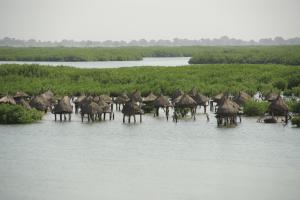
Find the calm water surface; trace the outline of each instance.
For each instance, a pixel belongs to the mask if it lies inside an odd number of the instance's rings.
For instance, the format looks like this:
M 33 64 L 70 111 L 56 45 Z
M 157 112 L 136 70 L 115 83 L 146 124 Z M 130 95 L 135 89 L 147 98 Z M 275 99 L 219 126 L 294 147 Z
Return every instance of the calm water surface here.
M 80 68 L 117 68 L 122 67 L 143 66 L 169 66 L 167 67 L 175 66 L 179 66 L 188 65 L 188 60 L 189 62 L 190 57 L 163 57 L 155 58 L 145 57 L 147 58 L 143 58 L 143 60 L 139 61 L 108 61 L 86 62 L 42 62 L 36 61 L 38 62 L 22 61 L 0 61 L 0 64 L 36 64 L 54 66 L 70 66 Z
M 215 118 L 210 114 L 211 120 L 207 123 L 205 115 L 198 115 L 196 121 L 188 119 L 175 124 L 171 121 L 166 121 L 164 117 L 154 118 L 150 115 L 144 116 L 142 124 L 122 124 L 122 116 L 117 111 L 115 120 L 95 123 L 80 122 L 79 116 L 73 115 L 72 122 L 54 122 L 54 117 L 50 114 L 46 115 L 41 122 L 29 125 L 0 125 L 0 199 L 11 200 L 64 200 L 68 199 L 77 200 L 87 199 L 124 200 L 216 200 L 223 199 L 238 200 L 242 199 L 251 200 L 300 200 L 300 130 L 289 126 L 285 127 L 280 124 L 257 124 L 255 118 L 243 118 L 242 124 L 235 128 L 217 128 Z

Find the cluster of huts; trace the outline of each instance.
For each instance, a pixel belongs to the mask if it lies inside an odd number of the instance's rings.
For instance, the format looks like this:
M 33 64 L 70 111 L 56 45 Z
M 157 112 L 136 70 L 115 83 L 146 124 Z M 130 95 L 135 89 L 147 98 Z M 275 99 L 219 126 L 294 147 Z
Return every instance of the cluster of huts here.
M 180 119 L 188 115 L 195 120 L 196 116 L 197 107 L 203 107 L 204 113 L 209 121 L 209 116 L 207 113 L 207 107 L 216 114 L 217 124 L 221 126 L 236 125 L 241 119 L 243 105 L 253 97 L 244 92 L 239 92 L 237 96 L 232 96 L 222 93 L 210 98 L 202 94 L 195 88 L 194 88 L 186 93 L 180 90 L 175 91 L 170 98 L 162 94 L 156 95 L 151 92 L 146 97 L 142 97 L 140 92 L 137 90 L 128 95 L 124 93 L 115 97 L 111 97 L 107 95 L 93 96 L 85 96 L 71 97 L 65 96 L 59 99 L 55 98 L 54 94 L 50 91 L 45 92 L 37 96 L 31 97 L 27 94 L 23 92 L 18 92 L 13 96 L 5 96 L 0 99 L 0 103 L 15 104 L 21 105 L 28 109 L 33 108 L 44 112 L 51 111 L 54 115 L 56 121 L 58 115 L 60 121 L 67 120 L 71 120 L 71 115 L 73 112 L 73 104 L 75 108 L 75 114 L 81 114 L 81 120 L 87 119 L 88 121 L 105 120 L 107 114 L 110 120 L 114 119 L 114 104 L 117 111 L 123 112 L 123 124 L 127 116 L 129 124 L 132 117 L 135 123 L 137 115 L 142 123 L 142 114 L 152 112 L 154 117 L 159 116 L 159 109 L 163 110 L 167 120 L 170 118 L 170 108 L 172 108 L 172 119 L 176 122 Z M 288 120 L 288 107 L 284 102 L 280 95 L 270 94 L 266 99 L 271 102 L 267 112 L 269 114 L 262 121 L 271 123 L 278 122 L 278 116 L 284 117 L 286 124 Z

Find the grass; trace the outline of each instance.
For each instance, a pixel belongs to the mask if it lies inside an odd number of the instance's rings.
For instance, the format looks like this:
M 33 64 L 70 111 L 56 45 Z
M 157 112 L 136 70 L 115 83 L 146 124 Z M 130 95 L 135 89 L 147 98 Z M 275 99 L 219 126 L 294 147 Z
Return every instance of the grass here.
M 145 95 L 151 91 L 167 95 L 171 95 L 176 89 L 189 90 L 194 86 L 206 95 L 214 95 L 220 92 L 229 92 L 234 94 L 241 90 L 245 91 L 253 95 L 258 90 L 266 94 L 272 91 L 277 91 L 284 90 L 286 94 L 291 94 L 300 95 L 300 70 L 299 66 L 291 66 L 267 64 L 263 65 L 255 64 L 219 64 L 197 65 L 177 67 L 138 67 L 107 69 L 83 69 L 68 67 L 54 67 L 34 65 L 27 65 L 5 64 L 0 66 L 0 94 L 13 94 L 17 91 L 24 91 L 32 95 L 37 94 L 49 89 L 59 95 L 97 94 L 105 94 L 117 95 L 123 92 L 129 92 L 138 89 Z M 278 84 L 279 81 L 284 84 Z

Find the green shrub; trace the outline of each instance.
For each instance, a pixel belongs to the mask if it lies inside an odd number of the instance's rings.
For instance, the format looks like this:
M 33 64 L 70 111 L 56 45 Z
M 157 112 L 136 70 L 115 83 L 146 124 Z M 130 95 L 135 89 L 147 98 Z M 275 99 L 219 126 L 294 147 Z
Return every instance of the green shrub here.
M 300 111 L 300 100 L 299 102 L 295 102 L 289 101 L 291 102 L 287 102 L 287 104 L 289 108 L 290 111 L 294 113 L 299 113 Z
M 251 100 L 249 101 L 247 101 L 244 106 L 244 114 L 248 116 L 259 116 L 264 115 L 267 110 L 269 103 L 267 102 L 258 102 Z
M 0 124 L 14 124 L 31 123 L 41 119 L 42 117 L 42 113 L 34 109 L 29 110 L 19 105 L 12 105 L 4 104 L 0 104 Z
M 296 116 L 298 117 L 293 117 L 291 121 L 292 123 L 292 125 L 297 125 L 295 126 L 300 127 L 300 116 Z

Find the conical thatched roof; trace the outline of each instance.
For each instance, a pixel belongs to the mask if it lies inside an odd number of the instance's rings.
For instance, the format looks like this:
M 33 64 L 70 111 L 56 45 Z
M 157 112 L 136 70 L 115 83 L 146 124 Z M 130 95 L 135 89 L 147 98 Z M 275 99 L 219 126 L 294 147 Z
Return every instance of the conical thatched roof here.
M 278 96 L 279 95 L 273 92 L 271 93 L 269 93 L 266 97 L 265 99 L 268 101 L 272 102 L 273 101 L 277 99 Z
M 194 101 L 197 94 L 198 94 L 198 90 L 194 87 L 188 92 L 188 95 L 194 99 Z
M 49 90 L 41 94 L 44 98 L 49 99 L 53 98 L 54 96 L 53 92 L 52 92 Z
M 137 102 L 131 101 L 127 102 L 126 102 L 122 110 L 122 114 L 123 112 L 126 116 L 127 115 L 142 114 L 143 112 L 143 110 L 135 103 Z
M 110 110 L 110 108 L 109 104 L 108 104 L 105 102 L 101 100 L 98 102 L 97 103 L 101 108 L 103 112 L 106 112 Z
M 73 111 L 72 107 L 70 103 L 70 98 L 67 96 L 64 97 L 60 100 L 59 101 L 54 107 L 53 112 L 55 114 L 59 114 L 72 113 Z
M 115 98 L 117 99 L 114 100 L 115 103 L 121 104 L 125 104 L 128 100 L 129 102 L 129 100 L 128 96 L 124 93 L 119 96 Z
M 96 103 L 94 102 L 90 102 L 92 103 L 88 103 L 82 104 L 82 107 L 81 112 L 84 114 L 99 114 L 103 112 L 102 108 Z
M 213 100 L 214 101 L 218 103 L 220 103 L 220 102 L 224 96 L 224 95 L 225 94 L 221 93 L 217 95 L 212 98 Z
M 246 102 L 247 101 L 251 99 L 251 96 L 249 95 L 245 92 L 241 91 L 237 96 L 235 96 L 233 100 L 239 105 L 241 106 L 245 104 Z
M 154 107 L 170 107 L 171 105 L 171 104 L 167 97 L 162 95 L 160 95 L 160 96 L 156 98 L 156 99 L 153 103 Z
M 21 91 L 17 91 L 15 95 L 14 94 L 14 98 L 26 98 L 30 96 L 26 93 Z
M 43 111 L 47 110 L 47 109 L 49 106 L 50 105 L 48 101 L 42 96 L 37 96 L 35 97 L 30 101 L 30 105 L 31 107 L 41 111 Z
M 209 98 L 200 93 L 197 93 L 195 97 L 193 98 L 196 102 L 198 105 L 206 105 L 206 104 L 209 100 Z
M 222 100 L 222 101 L 219 106 L 217 112 L 218 115 L 223 116 L 230 116 L 238 114 L 239 110 L 239 106 L 234 102 L 229 99 L 230 98 L 224 97 Z
M 283 100 L 279 94 L 276 99 L 277 100 L 271 101 L 273 102 L 269 105 L 268 109 L 268 113 L 270 114 L 273 114 L 279 116 L 283 116 L 287 114 L 288 112 L 288 107 Z
M 181 90 L 177 89 L 172 96 L 172 101 L 179 97 L 183 95 L 185 93 Z
M 130 95 L 130 99 L 135 102 L 142 102 L 141 92 L 137 90 L 135 91 Z
M 112 98 L 110 96 L 106 95 L 100 95 L 99 98 L 100 101 L 104 101 L 104 102 L 109 104 L 112 103 Z
M 152 93 L 154 92 L 150 92 L 148 96 L 143 99 L 143 102 L 152 102 L 156 100 L 157 98 L 158 97 L 154 94 Z
M 22 99 L 18 101 L 17 100 L 17 104 L 22 106 L 27 109 L 31 109 L 31 107 L 28 102 L 23 99 Z
M 196 101 L 191 97 L 187 94 L 185 94 L 177 98 L 178 100 L 179 101 L 175 102 L 175 106 L 178 107 L 187 108 L 196 107 L 197 105 Z
M 81 104 L 81 102 L 87 97 L 84 95 L 80 96 L 74 101 L 74 103 Z
M 0 99 L 0 104 L 3 104 L 1 103 L 6 104 L 10 104 L 15 105 L 16 103 L 14 99 L 10 96 L 5 96 Z

